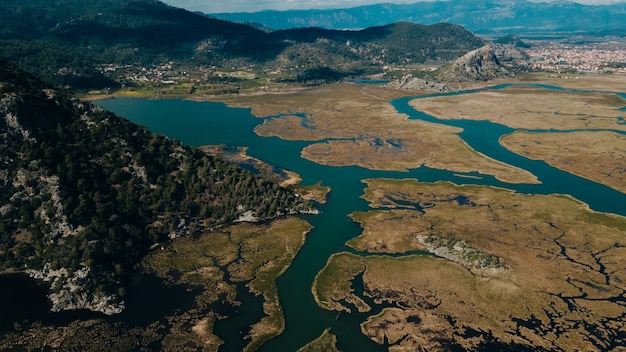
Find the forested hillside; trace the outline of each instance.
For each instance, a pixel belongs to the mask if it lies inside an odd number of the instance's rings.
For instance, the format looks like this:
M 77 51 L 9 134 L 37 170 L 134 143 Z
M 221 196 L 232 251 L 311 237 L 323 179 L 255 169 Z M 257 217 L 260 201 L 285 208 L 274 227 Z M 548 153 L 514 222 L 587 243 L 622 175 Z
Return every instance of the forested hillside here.
M 363 66 L 374 63 L 399 64 L 433 62 L 441 63 L 453 60 L 472 50 L 484 45 L 484 41 L 459 26 L 447 24 L 439 24 L 427 26 L 413 23 L 402 22 L 376 27 L 372 27 L 357 31 L 328 30 L 319 28 L 300 28 L 273 32 L 272 36 L 284 41 L 290 41 L 295 43 L 293 47 L 286 50 L 297 50 L 308 44 L 317 48 L 317 53 L 307 56 L 308 61 L 334 54 L 346 61 L 353 61 L 359 65 Z
M 93 68 L 99 64 L 138 64 L 147 65 L 174 60 L 181 60 L 194 65 L 223 65 L 228 60 L 237 58 L 254 64 L 274 56 L 283 48 L 284 44 L 270 40 L 266 33 L 248 26 L 207 17 L 169 6 L 157 0 L 98 0 L 86 2 L 77 0 L 46 1 L 42 0 L 23 1 L 19 0 L 3 0 L 2 4 L 3 10 L 0 14 L 0 50 L 4 58 L 17 63 L 24 68 L 53 83 L 80 87 L 109 86 L 113 83 L 109 77 L 102 77 Z
M 385 65 L 431 62 L 448 62 L 485 43 L 459 26 L 444 24 L 426 26 L 409 23 L 400 23 L 352 31 L 334 31 L 314 28 L 268 32 L 245 25 L 209 17 L 172 7 L 155 0 L 95 0 L 87 3 L 80 0 L 49 1 L 45 0 L 3 0 L 0 16 L 0 57 L 16 63 L 24 69 L 54 84 L 76 88 L 114 87 L 119 84 L 119 76 L 96 69 L 107 65 L 147 67 L 173 62 L 184 71 L 219 69 L 244 68 L 267 72 L 290 72 L 298 79 L 305 81 L 316 75 L 326 79 L 336 79 L 342 76 L 381 72 Z
M 268 219 L 288 213 L 312 211 L 311 205 L 273 181 L 254 174 L 219 158 L 208 156 L 196 149 L 188 148 L 95 106 L 80 101 L 67 91 L 52 88 L 2 61 L 0 68 L 0 254 L 0 271 L 10 268 L 27 269 L 31 275 L 53 281 L 53 309 L 86 308 L 112 313 L 122 309 L 121 299 L 128 273 L 152 245 L 205 228 L 230 223 L 246 213 L 260 219 Z

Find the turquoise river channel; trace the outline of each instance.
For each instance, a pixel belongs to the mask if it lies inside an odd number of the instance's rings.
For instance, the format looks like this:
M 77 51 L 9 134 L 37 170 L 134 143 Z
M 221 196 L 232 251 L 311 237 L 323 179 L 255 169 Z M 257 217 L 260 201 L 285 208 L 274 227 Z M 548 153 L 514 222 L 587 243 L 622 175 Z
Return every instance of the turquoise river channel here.
M 362 229 L 347 216 L 353 212 L 369 210 L 368 205 L 361 197 L 364 191 L 363 178 L 412 178 L 425 182 L 448 181 L 458 184 L 473 184 L 503 187 L 527 194 L 568 194 L 588 204 L 593 210 L 614 213 L 626 216 L 626 195 L 608 187 L 554 168 L 542 161 L 530 160 L 509 151 L 499 144 L 499 138 L 514 131 L 508 127 L 485 121 L 457 120 L 440 120 L 416 110 L 409 106 L 410 100 L 427 96 L 417 96 L 392 100 L 391 104 L 401 113 L 415 119 L 461 127 L 460 137 L 475 150 L 497 160 L 529 171 L 538 177 L 542 184 L 510 184 L 499 181 L 491 176 L 474 173 L 465 174 L 422 167 L 405 172 L 372 171 L 358 167 L 331 167 L 317 164 L 301 158 L 300 153 L 305 146 L 318 142 L 288 141 L 273 137 L 261 137 L 255 134 L 253 129 L 264 120 L 251 115 L 250 109 L 231 108 L 222 103 L 210 102 L 197 102 L 180 99 L 144 99 L 122 98 L 98 101 L 98 105 L 128 119 L 190 146 L 212 145 L 247 146 L 248 154 L 278 167 L 297 172 L 303 179 L 302 185 L 310 185 L 321 181 L 332 189 L 327 202 L 319 206 L 321 214 L 302 216 L 315 227 L 309 234 L 304 246 L 290 267 L 278 280 L 279 293 L 286 320 L 286 329 L 284 333 L 264 344 L 259 351 L 293 351 L 316 338 L 328 327 L 338 338 L 338 348 L 343 351 L 386 351 L 387 347 L 372 342 L 360 332 L 360 324 L 370 315 L 378 313 L 383 307 L 375 305 L 373 311 L 366 313 L 339 314 L 321 309 L 315 302 L 310 288 L 316 275 L 324 266 L 331 255 L 343 251 L 358 253 L 344 245 L 346 241 L 360 234 Z M 241 332 L 262 317 L 261 300 L 243 291 L 239 298 L 243 303 L 236 316 L 216 323 L 216 332 L 225 342 L 220 351 L 239 351 L 246 345 Z M 496 86 L 488 89 L 500 89 L 507 86 Z M 545 87 L 551 89 L 562 89 L 557 87 Z M 453 93 L 465 94 L 471 91 Z

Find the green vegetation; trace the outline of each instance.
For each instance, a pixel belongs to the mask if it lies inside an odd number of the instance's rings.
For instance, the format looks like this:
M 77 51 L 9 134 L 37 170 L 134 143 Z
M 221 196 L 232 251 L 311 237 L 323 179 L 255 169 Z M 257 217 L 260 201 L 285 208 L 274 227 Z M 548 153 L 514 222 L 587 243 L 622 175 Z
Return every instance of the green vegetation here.
M 154 251 L 142 261 L 142 265 L 146 270 L 155 272 L 161 277 L 170 282 L 194 286 L 202 288 L 201 293 L 196 296 L 197 305 L 201 312 L 193 316 L 192 322 L 200 321 L 213 314 L 211 310 L 214 306 L 225 305 L 236 306 L 236 287 L 228 282 L 245 283 L 251 292 L 264 297 L 263 309 L 266 316 L 252 326 L 247 338 L 249 343 L 245 350 L 255 350 L 266 341 L 282 332 L 285 324 L 279 300 L 276 280 L 289 266 L 297 253 L 304 243 L 304 235 L 312 228 L 306 221 L 295 218 L 289 218 L 275 221 L 268 225 L 240 224 L 205 233 L 197 238 L 188 237 L 176 239 L 166 250 Z
M 257 59 L 275 56 L 285 45 L 268 39 L 267 34 L 248 26 L 207 17 L 169 6 L 154 0 L 109 1 L 99 0 L 87 4 L 78 0 L 46 1 L 28 1 L 11 0 L 3 3 L 4 10 L 0 16 L 0 45 L 4 58 L 12 61 L 52 83 L 80 86 L 96 87 L 106 83 L 94 68 L 102 64 L 113 64 L 124 65 L 135 64 L 144 65 L 157 64 L 174 60 L 186 62 L 190 68 L 194 65 L 226 65 L 235 58 L 244 63 L 255 63 Z
M 365 271 L 365 265 L 361 257 L 345 252 L 333 254 L 329 259 L 328 263 L 317 275 L 312 286 L 312 291 L 316 301 L 320 307 L 330 310 L 344 311 L 350 313 L 351 309 L 342 304 L 343 301 L 354 304 L 357 308 L 359 312 L 365 312 L 371 309 L 363 300 L 352 294 L 353 290 L 351 281 Z
M 2 64 L 0 70 L 1 109 L 5 117 L 0 123 L 0 133 L 3 137 L 0 147 L 0 233 L 0 268 L 24 268 L 43 270 L 43 276 L 60 269 L 68 271 L 67 280 L 80 270 L 88 270 L 88 276 L 80 286 L 90 294 L 123 295 L 127 274 L 153 244 L 167 241 L 171 238 L 230 223 L 248 214 L 261 221 L 294 212 L 311 210 L 310 204 L 271 180 L 256 175 L 220 158 L 212 157 L 142 128 L 99 108 L 79 101 L 66 91 L 52 89 L 10 65 Z M 61 281 L 53 290 L 62 292 L 70 281 Z
M 173 81 L 213 86 L 206 91 L 234 93 L 250 89 L 246 82 L 252 79 L 220 74 L 224 70 L 242 70 L 261 74 L 271 82 L 316 84 L 338 80 L 348 76 L 381 73 L 384 65 L 403 65 L 427 62 L 432 63 L 447 62 L 483 45 L 484 41 L 458 26 L 443 24 L 426 26 L 409 23 L 400 23 L 357 31 L 337 31 L 312 28 L 268 32 L 246 25 L 216 19 L 169 6 L 154 0 L 96 0 L 86 4 L 78 0 L 44 1 L 5 0 L 0 18 L 0 57 L 16 63 L 26 70 L 51 83 L 83 89 L 96 88 L 140 88 L 148 82 L 153 88 L 164 81 Z M 252 87 L 266 87 L 262 82 L 255 82 Z
M 336 345 L 337 339 L 335 335 L 330 332 L 330 329 L 326 329 L 320 337 L 297 350 L 297 352 L 337 352 L 339 351 Z

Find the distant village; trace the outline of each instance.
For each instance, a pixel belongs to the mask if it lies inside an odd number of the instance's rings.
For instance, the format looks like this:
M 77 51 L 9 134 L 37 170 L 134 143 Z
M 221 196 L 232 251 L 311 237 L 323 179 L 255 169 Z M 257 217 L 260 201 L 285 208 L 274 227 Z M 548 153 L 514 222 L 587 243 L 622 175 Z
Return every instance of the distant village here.
M 197 67 L 192 73 L 190 68 L 180 67 L 173 62 L 170 62 L 156 66 L 149 67 L 138 65 L 122 65 L 110 64 L 101 66 L 96 68 L 102 73 L 117 80 L 119 82 L 126 82 L 139 85 L 144 84 L 172 84 L 186 82 L 198 82 L 208 80 L 217 69 L 213 68 Z
M 604 43 L 584 44 L 540 43 L 524 50 L 531 56 L 530 65 L 532 70 L 536 71 L 560 73 L 593 73 L 626 74 L 626 43 L 617 41 Z M 219 81 L 226 82 L 230 79 L 250 79 L 255 77 L 256 66 L 234 67 L 227 69 L 214 67 L 182 67 L 173 62 L 169 62 L 157 66 L 149 67 L 138 65 L 119 65 L 111 64 L 98 67 L 99 72 L 115 79 L 119 82 L 135 85 L 164 85 L 186 83 L 202 83 Z
M 524 50 L 531 56 L 532 69 L 539 71 L 543 71 L 559 73 L 569 72 L 578 73 L 603 73 L 626 74 L 626 43 L 620 42 L 608 42 L 604 43 L 584 44 L 562 44 L 538 45 Z

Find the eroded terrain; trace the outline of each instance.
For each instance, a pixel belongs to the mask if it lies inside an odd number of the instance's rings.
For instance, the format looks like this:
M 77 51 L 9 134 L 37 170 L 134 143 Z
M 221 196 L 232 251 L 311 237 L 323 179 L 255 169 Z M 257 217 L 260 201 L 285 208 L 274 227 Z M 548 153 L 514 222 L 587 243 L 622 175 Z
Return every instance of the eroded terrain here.
M 313 291 L 319 305 L 327 309 L 371 311 L 365 297 L 392 305 L 362 324 L 362 331 L 374 341 L 391 343 L 390 350 L 434 350 L 494 348 L 527 348 L 553 350 L 616 350 L 626 343 L 626 284 L 626 218 L 610 214 L 593 212 L 584 204 L 567 196 L 523 195 L 507 190 L 481 186 L 458 186 L 451 183 L 420 183 L 413 180 L 368 180 L 365 198 L 375 210 L 352 215 L 364 228 L 362 235 L 347 244 L 360 251 L 379 254 L 402 253 L 407 255 L 396 257 L 340 253 L 333 256 L 315 280 Z M 362 277 L 364 292 L 356 292 L 353 282 Z M 417 250 L 430 252 L 436 255 L 412 255 Z

